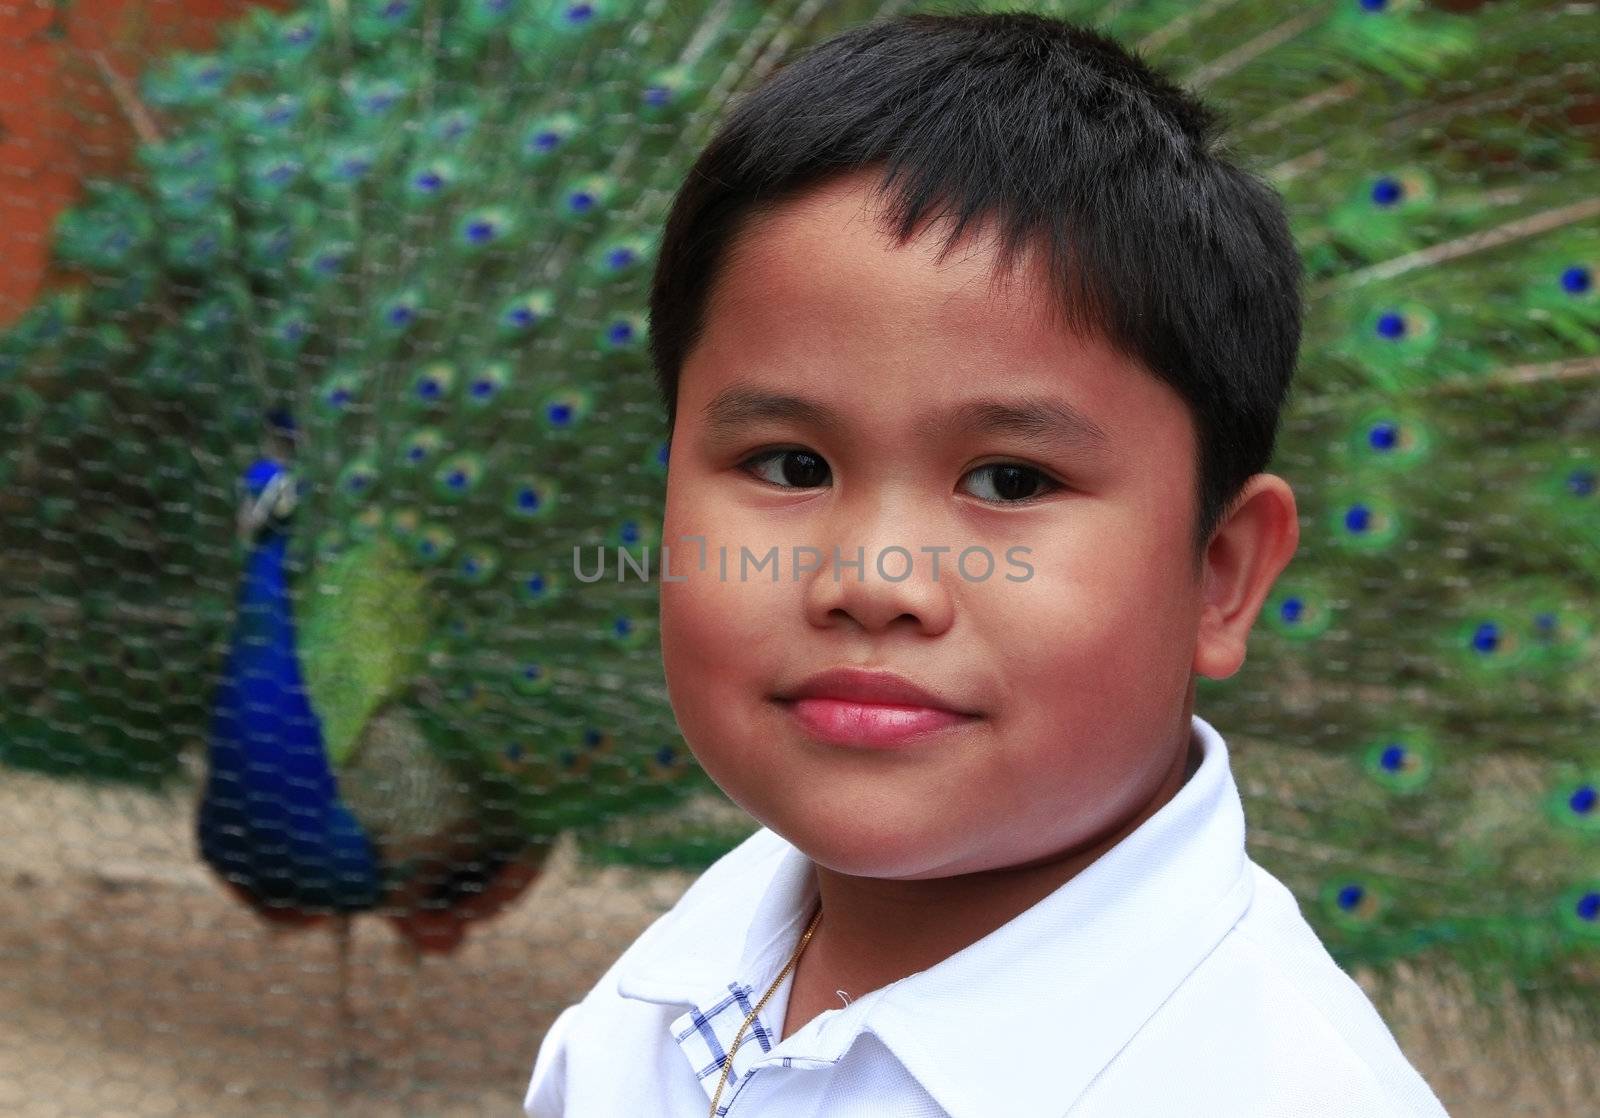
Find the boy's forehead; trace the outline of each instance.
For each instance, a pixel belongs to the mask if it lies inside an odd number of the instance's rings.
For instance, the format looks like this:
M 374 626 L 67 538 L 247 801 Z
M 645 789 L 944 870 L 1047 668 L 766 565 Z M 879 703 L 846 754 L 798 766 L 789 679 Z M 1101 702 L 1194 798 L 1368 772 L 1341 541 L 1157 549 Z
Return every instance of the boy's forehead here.
M 744 426 L 761 418 L 790 419 L 825 429 L 852 430 L 894 442 L 961 430 L 1010 430 L 1042 445 L 1098 448 L 1101 454 L 1148 456 L 1165 447 L 1148 465 L 1170 475 L 1173 455 L 1191 435 L 1190 416 L 1175 391 L 1101 335 L 1077 333 L 1056 315 L 1044 254 L 1026 243 L 1007 272 L 997 271 L 1002 240 L 996 222 L 973 220 L 940 259 L 953 222 L 946 218 L 925 220 L 906 244 L 898 245 L 876 188 L 879 173 L 867 170 L 827 182 L 748 222 L 724 258 L 707 310 L 704 333 L 684 363 L 681 386 L 704 439 L 737 441 Z
M 1009 268 L 999 269 L 1000 230 L 992 215 L 975 216 L 946 249 L 954 218 L 923 218 L 907 243 L 898 244 L 882 197 L 875 193 L 881 172 L 867 169 L 831 179 L 746 224 L 730 250 L 712 302 L 718 311 L 741 315 L 759 310 L 785 314 L 784 305 L 843 310 L 869 297 L 881 311 L 887 296 L 899 296 L 894 305 L 920 309 L 935 333 L 992 332 L 1002 323 L 1014 341 L 1050 343 L 1065 331 L 1056 322 L 1044 254 L 1027 243 Z

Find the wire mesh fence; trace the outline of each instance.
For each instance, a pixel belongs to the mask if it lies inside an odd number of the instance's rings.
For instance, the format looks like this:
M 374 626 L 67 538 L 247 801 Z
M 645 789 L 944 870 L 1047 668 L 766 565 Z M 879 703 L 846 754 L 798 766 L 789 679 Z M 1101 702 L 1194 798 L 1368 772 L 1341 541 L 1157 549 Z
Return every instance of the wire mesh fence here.
M 809 45 L 860 21 L 939 6 L 906 3 L 412 0 L 227 6 L 129 2 L 0 5 L 0 963 L 0 1113 L 42 1115 L 461 1115 L 517 1112 L 543 1032 L 708 865 L 758 827 L 699 769 L 666 701 L 653 582 L 585 583 L 571 555 L 611 547 L 659 553 L 667 454 L 644 317 L 659 228 L 675 188 L 727 107 Z M 1306 334 L 1273 465 L 1299 499 L 1302 547 L 1265 604 L 1242 671 L 1200 684 L 1198 710 L 1228 736 L 1254 858 L 1289 885 L 1332 953 L 1374 997 L 1408 1055 L 1455 1116 L 1591 1114 L 1600 1089 L 1600 292 L 1600 119 L 1593 3 L 1221 3 L 988 4 L 1100 25 L 1226 110 L 1226 140 L 1283 197 L 1307 271 Z

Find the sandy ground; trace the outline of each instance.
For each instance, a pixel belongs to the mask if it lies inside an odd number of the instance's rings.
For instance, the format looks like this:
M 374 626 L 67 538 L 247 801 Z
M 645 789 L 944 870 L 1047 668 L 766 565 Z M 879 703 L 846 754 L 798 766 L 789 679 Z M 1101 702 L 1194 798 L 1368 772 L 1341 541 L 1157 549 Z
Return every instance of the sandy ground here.
M 480 930 L 460 953 L 408 972 L 386 922 L 356 921 L 351 992 L 358 1026 L 344 1038 L 338 1026 L 336 956 L 332 934 L 316 930 L 273 935 L 223 893 L 191 854 L 188 811 L 134 793 L 90 792 L 5 772 L 0 788 L 0 1114 L 26 1118 L 157 1116 L 349 1118 L 517 1115 L 541 1035 L 560 1008 L 582 996 L 633 938 L 680 895 L 694 875 L 626 869 L 580 870 L 568 842 L 559 847 L 546 874 L 514 909 Z M 1537 1044 L 1525 1037 L 1492 1046 L 1449 988 L 1409 983 L 1395 1005 L 1382 1007 L 1402 1046 L 1456 1118 L 1593 1115 L 1600 1105 L 1600 1048 L 1571 1040 Z M 335 1089 L 331 1062 L 345 1042 L 362 1057 L 354 1083 Z

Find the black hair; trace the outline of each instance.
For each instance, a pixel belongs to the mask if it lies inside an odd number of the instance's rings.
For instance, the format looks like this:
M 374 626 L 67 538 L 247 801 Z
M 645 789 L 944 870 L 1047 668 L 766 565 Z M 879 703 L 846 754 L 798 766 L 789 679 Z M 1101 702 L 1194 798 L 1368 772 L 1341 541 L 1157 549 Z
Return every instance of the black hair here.
M 1270 463 L 1300 344 L 1302 267 L 1278 194 L 1252 172 L 1229 162 L 1219 147 L 1223 117 L 1106 34 L 1055 18 L 1020 12 L 960 12 L 907 14 L 856 26 L 798 55 L 736 103 L 686 175 L 665 223 L 651 288 L 649 346 L 671 433 L 675 423 L 678 380 L 685 358 L 700 340 L 717 275 L 742 229 L 828 179 L 865 168 L 884 169 L 878 189 L 899 246 L 914 238 L 925 217 L 960 213 L 944 244 L 941 260 L 975 219 L 996 219 L 1003 237 L 995 271 L 1004 273 L 1025 246 L 1045 249 L 1056 321 L 1104 342 L 1172 387 L 1187 402 L 1197 433 L 1195 565 L 1247 480 Z

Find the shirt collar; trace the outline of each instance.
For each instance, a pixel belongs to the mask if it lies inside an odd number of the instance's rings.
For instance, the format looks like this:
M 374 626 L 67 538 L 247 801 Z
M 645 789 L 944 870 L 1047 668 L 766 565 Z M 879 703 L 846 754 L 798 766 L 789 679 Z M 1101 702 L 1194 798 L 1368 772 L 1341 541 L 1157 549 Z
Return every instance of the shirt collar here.
M 836 1061 L 862 1032 L 873 1033 L 953 1118 L 1035 1112 L 1043 1099 L 1063 1113 L 1248 908 L 1254 887 L 1245 848 L 1244 814 L 1222 735 L 1195 714 L 1191 725 L 1202 754 L 1200 766 L 1173 798 L 1117 845 L 1033 907 L 944 961 L 870 993 L 830 1015 L 817 1059 Z M 618 974 L 619 995 L 697 1007 L 674 1024 L 696 1024 L 712 1040 L 704 1019 L 723 1007 L 741 1020 L 786 963 L 818 897 L 810 860 L 791 844 L 764 827 L 738 849 L 744 868 L 718 883 L 703 874 L 679 902 L 687 918 L 661 921 Z M 729 1087 L 776 1043 L 750 1034 L 737 1052 Z M 811 1063 L 809 1049 L 795 1047 L 793 1063 Z

